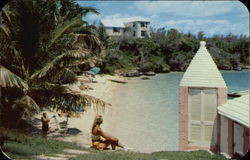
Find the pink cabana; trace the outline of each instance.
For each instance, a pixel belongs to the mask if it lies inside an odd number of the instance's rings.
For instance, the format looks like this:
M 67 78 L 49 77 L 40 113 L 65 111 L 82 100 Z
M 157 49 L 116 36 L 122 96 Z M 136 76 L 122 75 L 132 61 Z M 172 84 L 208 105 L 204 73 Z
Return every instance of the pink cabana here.
M 220 129 L 218 130 L 220 135 L 220 141 L 218 141 L 220 147 L 220 151 L 221 153 L 225 153 L 228 155 L 233 156 L 235 152 L 241 153 L 244 154 L 246 153 L 250 146 L 250 115 L 249 94 L 249 90 L 247 93 L 238 98 L 236 98 L 229 100 L 224 104 L 218 107 L 218 113 L 220 117 Z
M 184 74 L 182 79 L 180 83 L 180 87 L 179 120 L 179 150 L 202 149 L 209 149 L 215 152 L 219 151 L 220 132 L 217 132 L 220 124 L 219 116 L 217 114 L 217 107 L 222 104 L 226 103 L 227 97 L 227 87 L 223 78 L 221 74 L 205 46 L 207 44 L 203 41 L 201 41 L 199 50 L 198 50 Z

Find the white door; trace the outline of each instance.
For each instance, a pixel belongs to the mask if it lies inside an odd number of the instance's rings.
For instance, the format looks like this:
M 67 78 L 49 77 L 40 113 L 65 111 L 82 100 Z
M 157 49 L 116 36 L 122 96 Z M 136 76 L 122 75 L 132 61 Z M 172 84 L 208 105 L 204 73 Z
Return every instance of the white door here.
M 234 128 L 233 126 L 234 130 L 234 139 L 233 137 L 234 143 L 233 141 L 234 145 L 234 152 L 242 152 L 243 154 L 243 144 L 244 140 L 243 138 L 244 128 L 238 124 L 236 123 L 234 123 Z
M 228 119 L 226 117 L 222 116 L 221 117 L 221 122 L 220 129 L 221 137 L 220 141 L 221 139 L 220 146 L 220 151 L 226 153 L 228 153 Z
M 191 88 L 189 90 L 188 118 L 189 130 L 188 135 L 189 145 L 192 146 L 204 146 L 209 147 L 211 143 L 216 143 L 216 127 L 214 127 L 215 117 L 216 117 L 217 99 L 217 89 Z

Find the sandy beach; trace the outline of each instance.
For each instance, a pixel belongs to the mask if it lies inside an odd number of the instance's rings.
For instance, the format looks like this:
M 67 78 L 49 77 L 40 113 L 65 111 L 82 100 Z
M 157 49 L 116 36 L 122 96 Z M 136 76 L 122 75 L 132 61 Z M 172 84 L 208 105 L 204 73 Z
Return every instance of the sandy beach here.
M 111 106 L 106 107 L 104 111 L 102 109 L 96 110 L 92 108 L 88 108 L 80 117 L 68 117 L 68 134 L 66 134 L 62 137 L 58 132 L 53 132 L 58 128 L 58 124 L 53 116 L 56 115 L 58 122 L 66 121 L 67 118 L 63 116 L 60 117 L 56 112 L 45 111 L 50 119 L 50 132 L 48 136 L 50 138 L 54 138 L 60 140 L 77 143 L 82 146 L 91 146 L 91 133 L 90 133 L 94 118 L 96 114 L 102 114 L 104 119 L 104 123 L 102 126 L 103 130 L 107 131 L 109 133 L 109 129 L 110 129 L 109 125 L 115 123 L 111 117 L 115 118 L 114 109 L 115 106 L 112 106 L 112 96 L 114 93 L 117 83 L 110 81 L 110 79 L 117 80 L 117 79 L 121 80 L 122 78 L 118 76 L 104 75 L 96 75 L 92 83 L 85 83 L 88 89 L 82 90 L 79 87 L 80 82 L 70 86 L 70 89 L 76 92 L 80 92 L 80 94 L 89 95 L 95 97 L 104 101 L 107 103 L 111 104 Z M 41 123 L 39 123 L 35 126 L 39 129 L 41 129 Z M 41 118 L 41 113 L 35 116 L 35 117 L 39 119 Z

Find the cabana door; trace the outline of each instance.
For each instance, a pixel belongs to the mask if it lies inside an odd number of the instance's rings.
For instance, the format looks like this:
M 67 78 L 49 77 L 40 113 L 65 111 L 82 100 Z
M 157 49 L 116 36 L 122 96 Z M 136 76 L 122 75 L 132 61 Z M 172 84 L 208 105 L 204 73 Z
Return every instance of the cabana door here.
M 215 138 L 217 137 L 215 136 L 211 136 L 216 132 L 214 126 L 215 119 L 216 115 L 217 101 L 217 89 L 201 88 L 189 88 L 188 109 L 188 140 L 189 146 L 193 146 L 208 147 L 210 146 L 211 142 L 216 142 Z
M 228 119 L 226 117 L 222 116 L 221 115 L 220 121 L 221 119 L 220 131 L 221 135 L 220 144 L 220 151 L 224 153 L 228 153 L 228 144 L 229 146 L 228 141 L 228 137 L 229 139 L 228 134 Z
M 234 138 L 233 136 L 234 146 L 233 144 L 234 148 L 234 152 L 239 152 L 243 153 L 243 146 L 244 138 L 243 140 L 244 134 L 243 136 L 244 128 L 242 126 L 236 123 L 234 123 L 234 128 L 233 126 L 234 130 Z

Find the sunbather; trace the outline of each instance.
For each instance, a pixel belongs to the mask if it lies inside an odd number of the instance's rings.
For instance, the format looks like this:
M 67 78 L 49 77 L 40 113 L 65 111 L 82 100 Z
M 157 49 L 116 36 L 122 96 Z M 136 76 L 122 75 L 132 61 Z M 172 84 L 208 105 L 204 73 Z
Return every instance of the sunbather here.
M 93 148 L 101 150 L 103 150 L 107 149 L 107 148 L 110 144 L 113 151 L 114 150 L 116 149 L 116 146 L 123 148 L 124 148 L 124 145 L 119 142 L 119 139 L 108 134 L 101 129 L 100 126 L 103 122 L 103 119 L 101 115 L 97 115 L 95 118 L 92 129 L 92 142 Z

